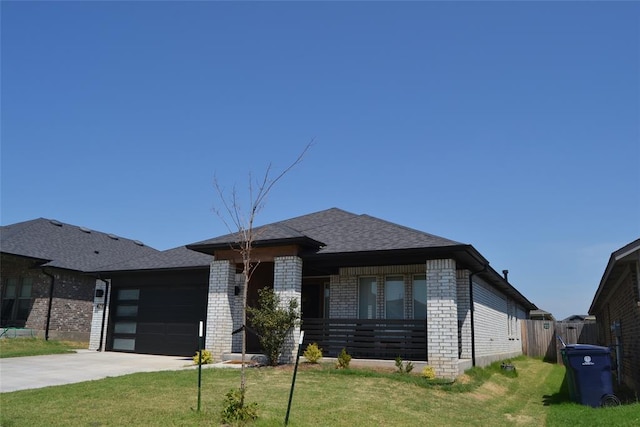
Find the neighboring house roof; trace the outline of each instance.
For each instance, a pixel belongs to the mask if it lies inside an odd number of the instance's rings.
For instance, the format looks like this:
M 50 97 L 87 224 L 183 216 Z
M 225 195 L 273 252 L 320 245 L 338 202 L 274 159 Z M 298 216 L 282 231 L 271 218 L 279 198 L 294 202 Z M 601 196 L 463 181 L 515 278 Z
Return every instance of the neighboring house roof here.
M 585 315 L 572 315 L 562 320 L 562 322 L 581 322 L 591 320 L 595 319 L 594 318 L 593 316 Z
M 531 310 L 529 314 L 529 318 L 533 320 L 548 320 L 555 321 L 555 320 L 554 316 L 550 313 L 544 310 L 540 309 L 533 309 L 535 310 Z
M 589 309 L 589 314 L 595 314 L 598 305 L 606 299 L 611 288 L 617 283 L 619 279 L 625 272 L 629 266 L 637 266 L 634 268 L 640 268 L 640 239 L 637 239 L 612 253 L 610 257 L 591 305 Z M 636 274 L 640 274 L 639 270 Z
M 141 242 L 64 223 L 50 219 L 41 218 L 0 227 L 0 252 L 40 260 L 42 266 L 54 267 L 84 272 L 96 271 L 103 266 L 159 252 L 155 249 L 147 246 Z
M 537 308 L 490 266 L 488 262 L 473 246 L 410 228 L 367 215 L 354 214 L 337 208 L 329 209 L 253 228 L 255 234 L 254 247 L 296 244 L 307 249 L 302 255 L 306 268 L 313 268 L 320 272 L 332 271 L 338 266 L 370 265 L 375 260 L 382 265 L 417 263 L 424 262 L 427 255 L 431 258 L 453 258 L 471 271 L 476 272 L 496 288 L 516 299 L 528 310 Z M 240 241 L 239 234 L 233 233 L 187 245 L 187 248 L 212 255 L 217 250 L 229 249 L 232 244 Z
M 101 268 L 99 272 L 116 272 L 149 270 L 182 269 L 197 268 L 199 267 L 208 268 L 213 260 L 213 256 L 197 252 L 189 249 L 184 246 L 154 253 Z

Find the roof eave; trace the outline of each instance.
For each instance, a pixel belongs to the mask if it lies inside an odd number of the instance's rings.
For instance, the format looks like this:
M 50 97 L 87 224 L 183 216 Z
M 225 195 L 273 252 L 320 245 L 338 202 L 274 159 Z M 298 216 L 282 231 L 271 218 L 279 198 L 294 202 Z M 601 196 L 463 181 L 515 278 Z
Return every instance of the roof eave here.
M 619 261 L 632 253 L 637 251 L 640 252 L 640 239 L 635 241 L 614 252 L 610 256 L 606 267 L 587 314 L 594 315 L 598 304 L 603 292 L 612 273 L 616 267 Z
M 301 236 L 301 237 L 259 240 L 253 242 L 252 247 L 256 248 L 274 246 L 297 245 L 305 247 L 317 249 L 325 245 L 323 243 L 305 236 Z M 216 250 L 234 249 L 241 242 L 219 242 L 221 243 L 199 244 L 195 244 L 185 245 L 188 249 L 213 256 Z
M 112 275 L 131 274 L 140 274 L 156 272 L 180 271 L 199 270 L 208 270 L 210 267 L 210 265 L 202 265 L 198 266 L 191 266 L 169 267 L 146 268 L 136 269 L 110 270 L 94 271 L 89 273 L 94 274 L 104 277 Z

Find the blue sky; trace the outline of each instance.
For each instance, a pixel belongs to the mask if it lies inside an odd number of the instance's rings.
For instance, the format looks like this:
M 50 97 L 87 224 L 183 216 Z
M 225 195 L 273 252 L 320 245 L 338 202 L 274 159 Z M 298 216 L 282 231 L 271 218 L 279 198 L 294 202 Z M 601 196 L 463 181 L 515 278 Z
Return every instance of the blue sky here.
M 303 161 L 275 187 L 257 221 L 262 224 L 334 207 L 374 216 L 475 246 L 497 271 L 510 269 L 510 282 L 535 304 L 560 318 L 587 311 L 611 252 L 640 237 L 640 2 L 1 2 L 1 224 L 44 217 L 136 239 L 163 250 L 228 232 L 212 209 L 220 204 L 213 186 L 214 174 L 224 186 L 246 190 L 248 173 L 261 174 L 270 162 L 277 171 L 287 166 L 313 137 L 317 141 Z

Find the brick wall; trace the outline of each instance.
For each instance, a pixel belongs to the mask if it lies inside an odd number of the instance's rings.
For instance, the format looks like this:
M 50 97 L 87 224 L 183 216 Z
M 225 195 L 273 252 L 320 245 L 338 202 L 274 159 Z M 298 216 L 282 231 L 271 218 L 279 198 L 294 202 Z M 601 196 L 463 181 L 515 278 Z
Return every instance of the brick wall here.
M 221 361 L 223 354 L 232 352 L 232 338 L 233 324 L 232 307 L 234 302 L 235 268 L 228 260 L 212 261 L 210 269 L 206 328 L 205 337 L 205 348 L 211 350 L 214 361 Z
M 89 349 L 92 350 L 100 350 L 104 351 L 106 347 L 107 330 L 109 315 L 109 304 L 111 295 L 110 294 L 111 289 L 107 282 L 98 279 L 95 286 L 96 292 L 99 290 L 103 292 L 103 296 L 101 297 L 94 295 L 92 319 L 90 332 Z
M 302 265 L 302 259 L 295 256 L 274 257 L 274 290 L 279 297 L 281 308 L 288 308 L 290 299 L 296 300 L 298 304 L 298 308 L 300 311 L 301 303 Z M 300 334 L 300 327 L 296 326 L 289 334 L 285 342 L 280 359 L 280 363 L 292 363 L 295 359 L 297 352 L 297 347 Z
M 427 279 L 427 323 L 428 327 L 427 340 L 428 359 L 429 365 L 433 366 L 436 372 L 436 376 L 443 378 L 455 378 L 458 374 L 458 321 L 456 263 L 451 259 L 438 259 L 426 261 Z
M 484 282 L 479 278 L 474 276 L 473 282 L 474 308 L 474 319 L 476 362 L 477 366 L 484 366 L 494 361 L 500 360 L 519 355 L 522 351 L 521 334 L 521 327 L 515 303 L 511 300 Z
M 638 306 L 638 274 L 635 267 L 627 268 L 608 296 L 606 303 L 595 313 L 598 325 L 599 337 L 599 344 L 606 346 L 616 345 L 616 331 L 611 329 L 614 323 L 619 322 L 619 333 L 621 346 L 621 375 L 622 383 L 636 392 L 640 394 L 640 306 Z
M 93 300 L 95 284 L 95 278 L 77 272 L 52 268 L 45 268 L 47 272 L 55 277 L 54 289 L 49 330 L 49 337 L 56 339 L 66 339 L 82 341 L 89 341 L 93 309 Z M 30 278 L 32 282 L 32 298 L 30 311 L 25 327 L 34 329 L 38 335 L 44 336 L 46 327 L 51 278 L 43 273 L 41 268 L 35 268 L 32 260 L 5 254 L 1 254 L 1 262 L 2 292 L 7 278 Z

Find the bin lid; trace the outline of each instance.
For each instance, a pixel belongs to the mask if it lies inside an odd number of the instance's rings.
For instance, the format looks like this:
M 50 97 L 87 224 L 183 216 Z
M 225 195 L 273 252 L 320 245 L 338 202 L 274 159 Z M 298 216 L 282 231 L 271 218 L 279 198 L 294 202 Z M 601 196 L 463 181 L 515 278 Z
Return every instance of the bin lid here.
M 567 344 L 564 350 L 572 352 L 578 352 L 582 351 L 593 352 L 605 352 L 609 353 L 610 349 L 607 347 L 593 345 L 587 344 Z

